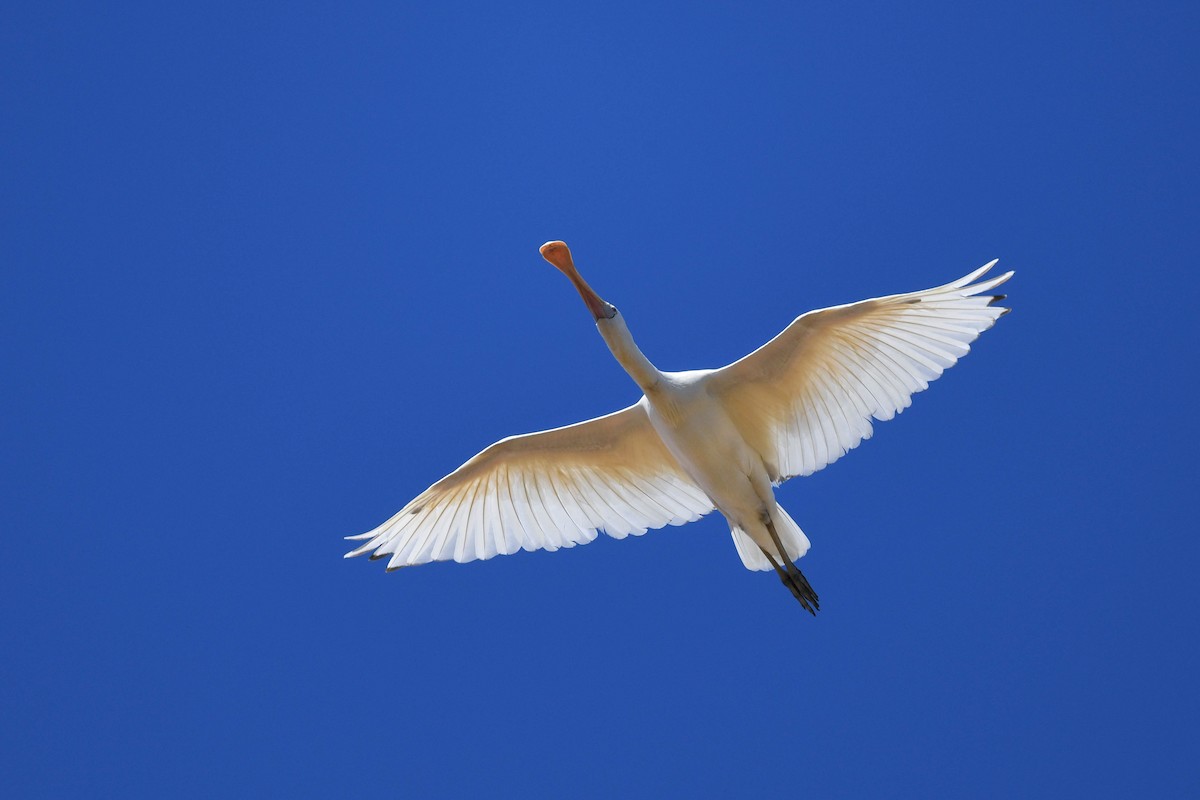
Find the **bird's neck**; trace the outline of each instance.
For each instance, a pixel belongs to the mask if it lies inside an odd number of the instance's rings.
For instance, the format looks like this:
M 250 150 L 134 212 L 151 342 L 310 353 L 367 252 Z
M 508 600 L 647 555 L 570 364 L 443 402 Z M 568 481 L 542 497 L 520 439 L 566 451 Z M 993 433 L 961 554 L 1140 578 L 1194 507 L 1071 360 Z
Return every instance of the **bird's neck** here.
M 613 318 L 600 318 L 596 323 L 599 331 L 616 359 L 644 392 L 649 392 L 661 379 L 662 375 L 636 345 L 622 315 L 618 312 Z

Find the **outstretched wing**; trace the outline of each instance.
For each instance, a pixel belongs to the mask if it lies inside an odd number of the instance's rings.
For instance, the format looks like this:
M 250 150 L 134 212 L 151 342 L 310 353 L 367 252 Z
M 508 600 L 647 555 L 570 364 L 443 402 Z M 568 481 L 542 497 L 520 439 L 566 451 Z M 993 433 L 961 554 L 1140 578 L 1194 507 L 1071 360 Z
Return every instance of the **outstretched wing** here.
M 709 391 L 721 401 L 741 433 L 765 461 L 775 482 L 810 474 L 831 463 L 872 435 L 872 419 L 887 420 L 910 405 L 912 394 L 923 390 L 969 350 L 969 344 L 1008 310 L 991 305 L 1004 297 L 984 294 L 1012 277 L 1012 271 L 974 284 L 997 262 L 993 261 L 957 281 L 929 290 L 872 299 L 803 314 L 771 341 L 744 358 L 711 374 Z
M 345 555 L 350 558 L 374 550 L 373 559 L 390 556 L 388 569 L 450 559 L 463 562 L 524 550 L 555 549 L 593 541 L 599 529 L 616 538 L 645 533 L 648 529 L 694 521 L 714 508 L 705 494 L 688 478 L 652 428 L 642 402 L 617 412 L 570 426 L 505 439 L 492 445 L 426 490 L 378 528 L 347 539 L 368 541 Z

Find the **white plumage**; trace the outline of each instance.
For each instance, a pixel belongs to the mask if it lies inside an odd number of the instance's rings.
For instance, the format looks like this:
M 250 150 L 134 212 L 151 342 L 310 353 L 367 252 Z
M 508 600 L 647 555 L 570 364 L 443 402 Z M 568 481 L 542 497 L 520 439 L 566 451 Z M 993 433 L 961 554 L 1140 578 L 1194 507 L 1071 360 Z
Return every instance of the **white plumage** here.
M 578 289 L 615 357 L 646 394 L 635 404 L 615 413 L 566 427 L 508 438 L 492 445 L 422 493 L 376 530 L 347 538 L 365 541 L 346 557 L 373 552 L 372 558 L 389 558 L 388 569 L 442 560 L 469 561 L 522 550 L 555 549 L 592 541 L 600 530 L 616 538 L 692 521 L 716 508 L 728 519 L 738 553 L 748 569 L 775 570 L 804 607 L 815 613 L 818 598 L 793 562 L 809 549 L 807 536 L 775 501 L 772 487 L 793 476 L 808 475 L 833 462 L 872 434 L 872 420 L 888 420 L 911 404 L 911 398 L 969 351 L 969 344 L 1008 310 L 991 305 L 999 298 L 986 293 L 1010 279 L 1012 271 L 981 281 L 995 261 L 947 285 L 922 291 L 888 296 L 806 313 L 761 348 L 723 369 L 662 373 L 639 351 L 620 314 L 581 279 L 564 242 L 543 245 L 542 255 L 567 275 Z
M 422 493 L 377 530 L 352 538 L 369 540 L 347 556 L 376 550 L 376 556 L 391 555 L 390 568 L 441 560 L 470 561 L 523 550 L 556 549 L 592 541 L 600 529 L 616 538 L 642 534 L 651 529 L 693 521 L 712 510 L 714 506 L 682 470 L 652 429 L 642 401 L 621 411 L 571 426 L 500 440 Z

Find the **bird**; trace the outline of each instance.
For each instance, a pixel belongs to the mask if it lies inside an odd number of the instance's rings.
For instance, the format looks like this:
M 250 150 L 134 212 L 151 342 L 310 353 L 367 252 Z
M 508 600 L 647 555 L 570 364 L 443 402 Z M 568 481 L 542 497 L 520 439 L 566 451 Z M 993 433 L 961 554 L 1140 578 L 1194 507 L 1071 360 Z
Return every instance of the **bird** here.
M 794 476 L 807 476 L 831 464 L 873 434 L 873 421 L 887 421 L 911 405 L 911 398 L 968 352 L 973 341 L 1011 309 L 995 305 L 1006 296 L 988 293 L 1013 277 L 1012 271 L 984 279 L 997 259 L 954 281 L 926 290 L 880 297 L 803 313 L 764 346 L 720 369 L 662 372 L 638 348 L 623 315 L 585 282 L 565 241 L 550 241 L 540 247 L 541 256 L 565 275 L 579 293 L 614 358 L 643 393 L 637 402 L 616 412 L 572 425 L 501 439 L 425 490 L 377 528 L 345 539 L 364 542 L 344 555 L 388 559 L 387 571 L 434 561 L 467 562 L 520 551 L 555 550 L 593 541 L 601 531 L 617 539 L 670 525 L 683 525 L 716 510 L 727 519 L 737 553 L 746 569 L 775 573 L 804 610 L 816 616 L 820 599 L 796 563 L 811 548 L 808 537 L 775 498 L 775 488 Z

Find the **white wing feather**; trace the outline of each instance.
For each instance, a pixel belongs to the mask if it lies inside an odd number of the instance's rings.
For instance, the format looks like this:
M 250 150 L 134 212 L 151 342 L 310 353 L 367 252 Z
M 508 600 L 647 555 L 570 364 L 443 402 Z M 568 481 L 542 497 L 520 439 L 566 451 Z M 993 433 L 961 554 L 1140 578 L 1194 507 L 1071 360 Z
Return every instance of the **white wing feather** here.
M 809 312 L 797 318 L 780 334 L 753 353 L 711 374 L 709 391 L 721 400 L 740 432 L 763 459 L 774 482 L 810 474 L 830 464 L 873 433 L 871 419 L 888 420 L 911 404 L 911 395 L 924 389 L 969 350 L 969 344 L 1008 310 L 990 305 L 999 298 L 983 294 L 1010 279 L 1012 271 L 974 284 L 997 262 L 993 261 L 968 275 L 941 287 Z
M 594 540 L 599 529 L 616 538 L 644 534 L 646 530 L 693 521 L 712 510 L 712 503 L 684 472 L 651 427 L 643 401 L 618 412 L 570 426 L 505 439 L 490 446 L 418 496 L 380 527 L 347 539 L 367 541 L 345 555 L 349 558 L 373 551 L 372 560 L 390 556 L 388 570 L 444 559 L 465 562 L 523 550 L 554 550 Z

